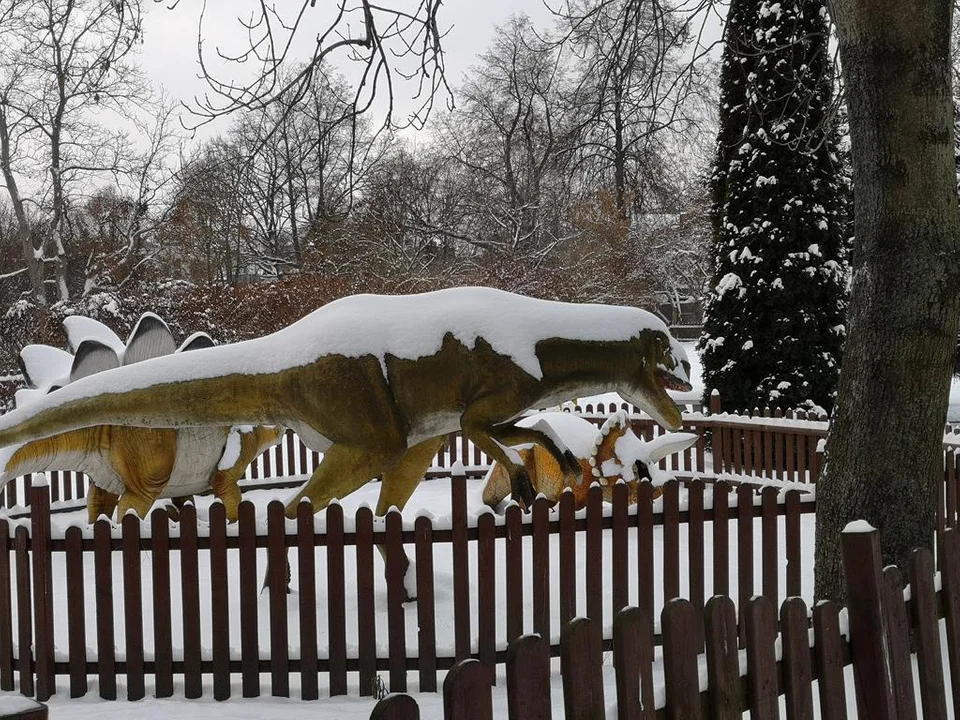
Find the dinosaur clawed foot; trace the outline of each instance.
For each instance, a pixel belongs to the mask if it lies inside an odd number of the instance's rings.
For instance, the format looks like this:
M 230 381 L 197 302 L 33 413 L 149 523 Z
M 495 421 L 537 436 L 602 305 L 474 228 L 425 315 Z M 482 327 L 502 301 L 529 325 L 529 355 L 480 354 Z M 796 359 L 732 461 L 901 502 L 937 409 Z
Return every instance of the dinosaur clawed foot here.
M 513 498 L 520 506 L 523 511 L 527 512 L 532 508 L 536 495 L 528 472 L 525 467 L 520 466 L 511 476 L 511 493 Z

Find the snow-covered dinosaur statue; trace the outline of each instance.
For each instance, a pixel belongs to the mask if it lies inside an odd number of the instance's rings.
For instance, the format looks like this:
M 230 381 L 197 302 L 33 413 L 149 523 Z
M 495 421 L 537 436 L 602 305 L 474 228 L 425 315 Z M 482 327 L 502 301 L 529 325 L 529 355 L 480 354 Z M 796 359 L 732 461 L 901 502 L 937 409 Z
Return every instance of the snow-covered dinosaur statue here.
M 86 473 L 92 482 L 86 498 L 90 523 L 102 514 L 111 516 L 119 504 L 120 517 L 131 507 L 143 518 L 157 498 L 175 498 L 178 502 L 196 493 L 211 489 L 224 502 L 227 516 L 235 521 L 240 500 L 239 481 L 251 461 L 267 448 L 279 442 L 283 431 L 274 427 L 204 427 L 181 429 L 96 425 L 37 439 L 0 453 L 0 486 L 18 475 L 49 470 L 74 470 Z M 178 348 L 168 327 L 156 314 L 143 314 L 125 345 L 107 326 L 89 318 L 71 315 L 63 323 L 71 353 L 44 345 L 29 345 L 22 349 L 19 363 L 30 388 L 17 392 L 17 407 L 26 407 L 80 379 L 115 367 L 136 363 L 154 357 L 212 346 L 213 342 L 205 333 L 194 334 Z
M 535 492 L 544 494 L 553 504 L 559 501 L 561 493 L 568 488 L 572 491 L 576 510 L 586 506 L 589 488 L 594 480 L 600 484 L 604 500 L 612 503 L 614 485 L 622 478 L 628 485 L 628 503 L 636 503 L 639 482 L 645 481 L 653 483 L 655 498 L 670 474 L 658 467 L 659 461 L 671 454 L 680 452 L 694 444 L 699 436 L 691 433 L 668 433 L 646 442 L 634 434 L 625 411 L 620 410 L 608 418 L 600 428 L 579 416 L 566 412 L 544 412 L 525 417 L 516 424 L 523 426 L 547 428 L 576 455 L 583 471 L 584 482 L 577 483 L 564 473 L 554 458 L 537 445 L 516 448 L 530 476 Z M 496 506 L 511 492 L 509 475 L 499 463 L 494 463 L 487 475 L 482 497 L 487 505 Z
M 514 422 L 529 408 L 552 406 L 573 397 L 616 391 L 670 429 L 680 428 L 681 413 L 665 389 L 689 390 L 689 364 L 682 346 L 672 338 L 663 322 L 648 312 L 629 307 L 544 301 L 487 288 L 458 288 L 405 296 L 357 295 L 334 301 L 278 332 L 258 339 L 156 358 L 82 378 L 33 404 L 0 417 L 0 447 L 101 424 L 161 427 L 280 425 L 293 428 L 309 447 L 325 455 L 312 476 L 286 506 L 291 517 L 303 499 L 319 511 L 333 499 L 345 496 L 379 474 L 382 478 L 377 512 L 382 514 L 392 506 L 402 508 L 449 433 L 458 430 L 509 472 L 513 496 L 529 505 L 534 497 L 527 471 L 513 445 L 530 442 L 546 447 L 569 475 L 580 477 L 580 463 L 549 433 Z

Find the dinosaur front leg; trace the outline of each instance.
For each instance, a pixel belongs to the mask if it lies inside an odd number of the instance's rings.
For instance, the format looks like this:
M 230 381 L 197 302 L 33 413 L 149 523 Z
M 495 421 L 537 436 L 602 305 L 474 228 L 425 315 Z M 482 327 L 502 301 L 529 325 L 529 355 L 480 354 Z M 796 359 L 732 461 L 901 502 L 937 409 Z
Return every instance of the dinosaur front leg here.
M 531 427 L 521 427 L 509 422 L 495 426 L 491 431 L 491 436 L 500 443 L 504 445 L 514 446 L 524 444 L 535 444 L 540 446 L 549 453 L 556 462 L 563 474 L 577 485 L 581 484 L 583 477 L 582 467 L 577 457 L 560 440 L 552 430 L 547 422 L 542 421 Z
M 424 441 L 410 448 L 396 465 L 384 470 L 376 512 L 376 516 L 385 516 L 391 507 L 403 508 L 429 468 L 433 459 L 443 446 L 447 436 L 442 436 Z M 416 600 L 416 583 L 415 570 L 409 558 L 405 554 L 405 564 L 404 583 L 405 601 Z M 381 545 L 377 547 L 386 562 L 386 548 Z
M 111 519 L 119 501 L 119 496 L 101 488 L 92 483 L 88 489 L 87 498 L 88 520 L 90 524 L 94 524 L 102 514 Z
M 159 495 L 148 492 L 128 490 L 120 496 L 118 510 L 118 522 L 122 520 L 128 510 L 132 509 L 142 520 L 147 518 L 151 508 Z
M 227 521 L 233 523 L 238 520 L 239 506 L 241 499 L 241 492 L 238 483 L 238 478 L 226 471 L 219 470 L 213 473 L 210 483 L 215 496 L 223 502 Z
M 465 436 L 493 460 L 505 468 L 510 478 L 511 494 L 524 510 L 531 508 L 535 497 L 530 475 L 525 466 L 519 452 L 508 445 L 500 442 L 494 436 L 495 429 L 490 427 L 476 426 L 462 422 L 462 431 Z

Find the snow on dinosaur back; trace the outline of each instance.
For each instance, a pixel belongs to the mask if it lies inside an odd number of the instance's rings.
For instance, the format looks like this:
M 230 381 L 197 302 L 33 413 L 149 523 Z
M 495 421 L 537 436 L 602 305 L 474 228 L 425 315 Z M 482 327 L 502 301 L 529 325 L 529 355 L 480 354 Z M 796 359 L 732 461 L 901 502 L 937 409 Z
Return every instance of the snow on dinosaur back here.
M 321 356 L 340 355 L 347 357 L 376 356 L 386 372 L 386 355 L 413 360 L 437 353 L 447 332 L 471 349 L 481 337 L 497 352 L 507 356 L 534 378 L 543 377 L 536 351 L 537 342 L 555 337 L 587 341 L 626 341 L 645 330 L 662 331 L 670 340 L 670 349 L 678 367 L 666 369 L 686 381 L 688 362 L 683 346 L 670 336 L 664 323 L 651 313 L 632 307 L 543 301 L 491 288 L 457 288 L 404 296 L 356 295 L 334 301 L 270 336 L 197 352 L 188 364 L 173 356 L 158 358 L 77 382 L 25 410 L 30 414 L 75 399 L 145 388 L 161 382 L 177 382 L 238 374 L 265 374 L 308 365 Z M 0 419 L 0 431 L 10 428 L 28 417 L 17 410 Z

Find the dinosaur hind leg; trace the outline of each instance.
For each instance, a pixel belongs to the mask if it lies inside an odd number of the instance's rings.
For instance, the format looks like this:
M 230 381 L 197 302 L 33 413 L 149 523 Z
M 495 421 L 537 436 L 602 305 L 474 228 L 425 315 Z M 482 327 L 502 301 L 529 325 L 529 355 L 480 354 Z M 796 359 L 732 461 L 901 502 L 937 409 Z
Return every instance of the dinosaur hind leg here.
M 299 503 L 305 498 L 309 500 L 315 513 L 323 510 L 334 498 L 343 498 L 363 485 L 383 471 L 385 463 L 383 458 L 366 448 L 335 444 L 327 449 L 321 462 L 302 489 L 286 506 L 286 516 L 295 519 Z
M 377 516 L 385 516 L 391 507 L 403 508 L 429 468 L 432 461 L 444 444 L 446 435 L 424 441 L 410 448 L 396 465 L 384 470 L 376 512 Z M 409 558 L 405 556 L 404 587 L 405 601 L 413 601 L 416 596 L 415 574 Z M 386 562 L 386 547 L 381 545 L 377 547 Z
M 397 464 L 384 470 L 376 511 L 376 515 L 383 517 L 392 506 L 402 509 L 425 474 L 434 458 L 443 446 L 447 436 L 442 436 L 424 441 L 408 449 Z

